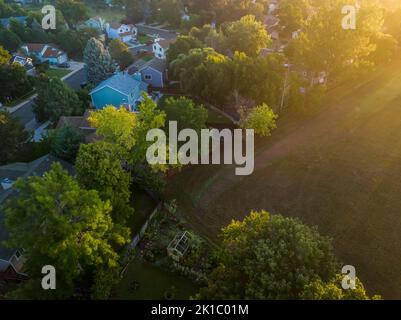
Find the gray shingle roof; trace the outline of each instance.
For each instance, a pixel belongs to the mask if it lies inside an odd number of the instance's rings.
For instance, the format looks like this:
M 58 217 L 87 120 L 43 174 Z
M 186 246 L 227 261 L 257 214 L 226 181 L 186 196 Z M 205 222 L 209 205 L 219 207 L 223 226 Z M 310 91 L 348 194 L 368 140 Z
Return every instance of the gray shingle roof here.
M 162 73 L 166 70 L 167 64 L 166 66 L 166 61 L 161 59 L 153 58 L 148 64 L 142 68 L 141 69 L 141 70 L 147 68 L 145 67 L 150 67 Z
M 96 91 L 106 86 L 108 86 L 118 91 L 119 91 L 128 96 L 136 87 L 140 87 L 141 89 L 146 91 L 147 85 L 142 82 L 136 80 L 131 76 L 126 73 L 118 73 L 109 78 L 102 82 L 96 87 L 92 90 L 91 94 Z M 141 88 L 146 88 L 144 89 Z

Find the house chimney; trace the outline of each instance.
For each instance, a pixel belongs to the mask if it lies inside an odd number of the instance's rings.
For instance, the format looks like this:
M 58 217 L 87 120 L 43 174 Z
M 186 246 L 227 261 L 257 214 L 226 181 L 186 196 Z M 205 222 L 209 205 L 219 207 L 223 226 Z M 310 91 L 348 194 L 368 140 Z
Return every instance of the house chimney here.
M 134 73 L 134 79 L 141 82 L 142 81 L 142 77 L 140 72 L 138 71 Z

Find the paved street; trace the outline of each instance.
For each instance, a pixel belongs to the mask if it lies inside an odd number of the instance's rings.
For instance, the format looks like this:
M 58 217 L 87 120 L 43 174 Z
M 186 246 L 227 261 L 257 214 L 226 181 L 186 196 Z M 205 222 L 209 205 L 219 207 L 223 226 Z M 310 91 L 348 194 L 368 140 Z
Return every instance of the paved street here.
M 156 28 L 151 27 L 142 25 L 137 25 L 138 31 L 139 32 L 148 34 L 152 35 L 155 34 L 159 35 L 159 37 L 166 39 L 173 39 L 177 37 L 177 33 L 174 31 L 161 30 Z

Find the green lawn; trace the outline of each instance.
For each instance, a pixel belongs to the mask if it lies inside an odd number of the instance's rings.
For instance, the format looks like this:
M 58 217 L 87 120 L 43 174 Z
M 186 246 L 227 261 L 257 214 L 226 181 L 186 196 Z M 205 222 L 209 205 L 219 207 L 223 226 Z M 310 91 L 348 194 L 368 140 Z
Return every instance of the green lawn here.
M 153 38 L 145 34 L 139 34 L 138 39 L 138 40 L 141 44 L 145 44 L 147 42 L 151 40 L 153 40 Z
M 13 107 L 23 102 L 30 97 L 35 94 L 35 90 L 34 89 L 24 94 L 20 97 L 15 99 L 10 102 L 4 104 L 4 106 L 9 107 Z
M 249 176 L 234 176 L 234 166 L 214 165 L 193 166 L 172 177 L 166 189 L 168 199 L 177 199 L 180 210 L 196 232 L 215 240 L 219 230 L 233 219 L 241 219 L 252 210 L 264 209 L 271 212 L 298 218 L 309 225 L 316 225 L 321 233 L 332 237 L 336 253 L 342 263 L 355 266 L 358 275 L 371 293 L 381 294 L 386 298 L 401 298 L 401 200 L 401 59 L 370 73 L 363 80 L 338 87 L 329 92 L 326 106 L 306 120 L 290 114 L 282 116 L 272 137 L 256 140 L 255 161 L 255 172 Z
M 65 69 L 59 69 L 49 68 L 46 72 L 46 74 L 50 77 L 55 77 L 60 79 L 70 73 L 71 73 L 71 70 Z
M 112 299 L 116 299 L 149 300 L 154 299 L 161 300 L 165 299 L 165 293 L 168 292 L 175 291 L 174 299 L 188 299 L 192 296 L 197 293 L 198 289 L 195 283 L 182 276 L 136 260 L 133 260 L 130 264 L 125 272 L 124 276 L 120 283 L 113 289 Z M 130 289 L 135 281 L 138 283 L 138 287 L 135 291 Z
M 142 57 L 142 61 L 143 59 L 146 63 L 147 62 L 153 59 L 155 57 L 152 55 L 145 55 Z

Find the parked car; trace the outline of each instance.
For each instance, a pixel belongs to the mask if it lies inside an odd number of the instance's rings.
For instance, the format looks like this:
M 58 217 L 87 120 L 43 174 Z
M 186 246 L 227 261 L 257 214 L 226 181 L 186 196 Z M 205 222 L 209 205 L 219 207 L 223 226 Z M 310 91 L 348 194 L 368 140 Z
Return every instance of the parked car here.
M 57 65 L 59 68 L 70 68 L 70 63 L 68 62 L 63 62 L 65 63 L 61 63 Z
M 148 40 L 147 42 L 146 40 L 146 45 L 152 45 L 154 42 L 154 40 Z

